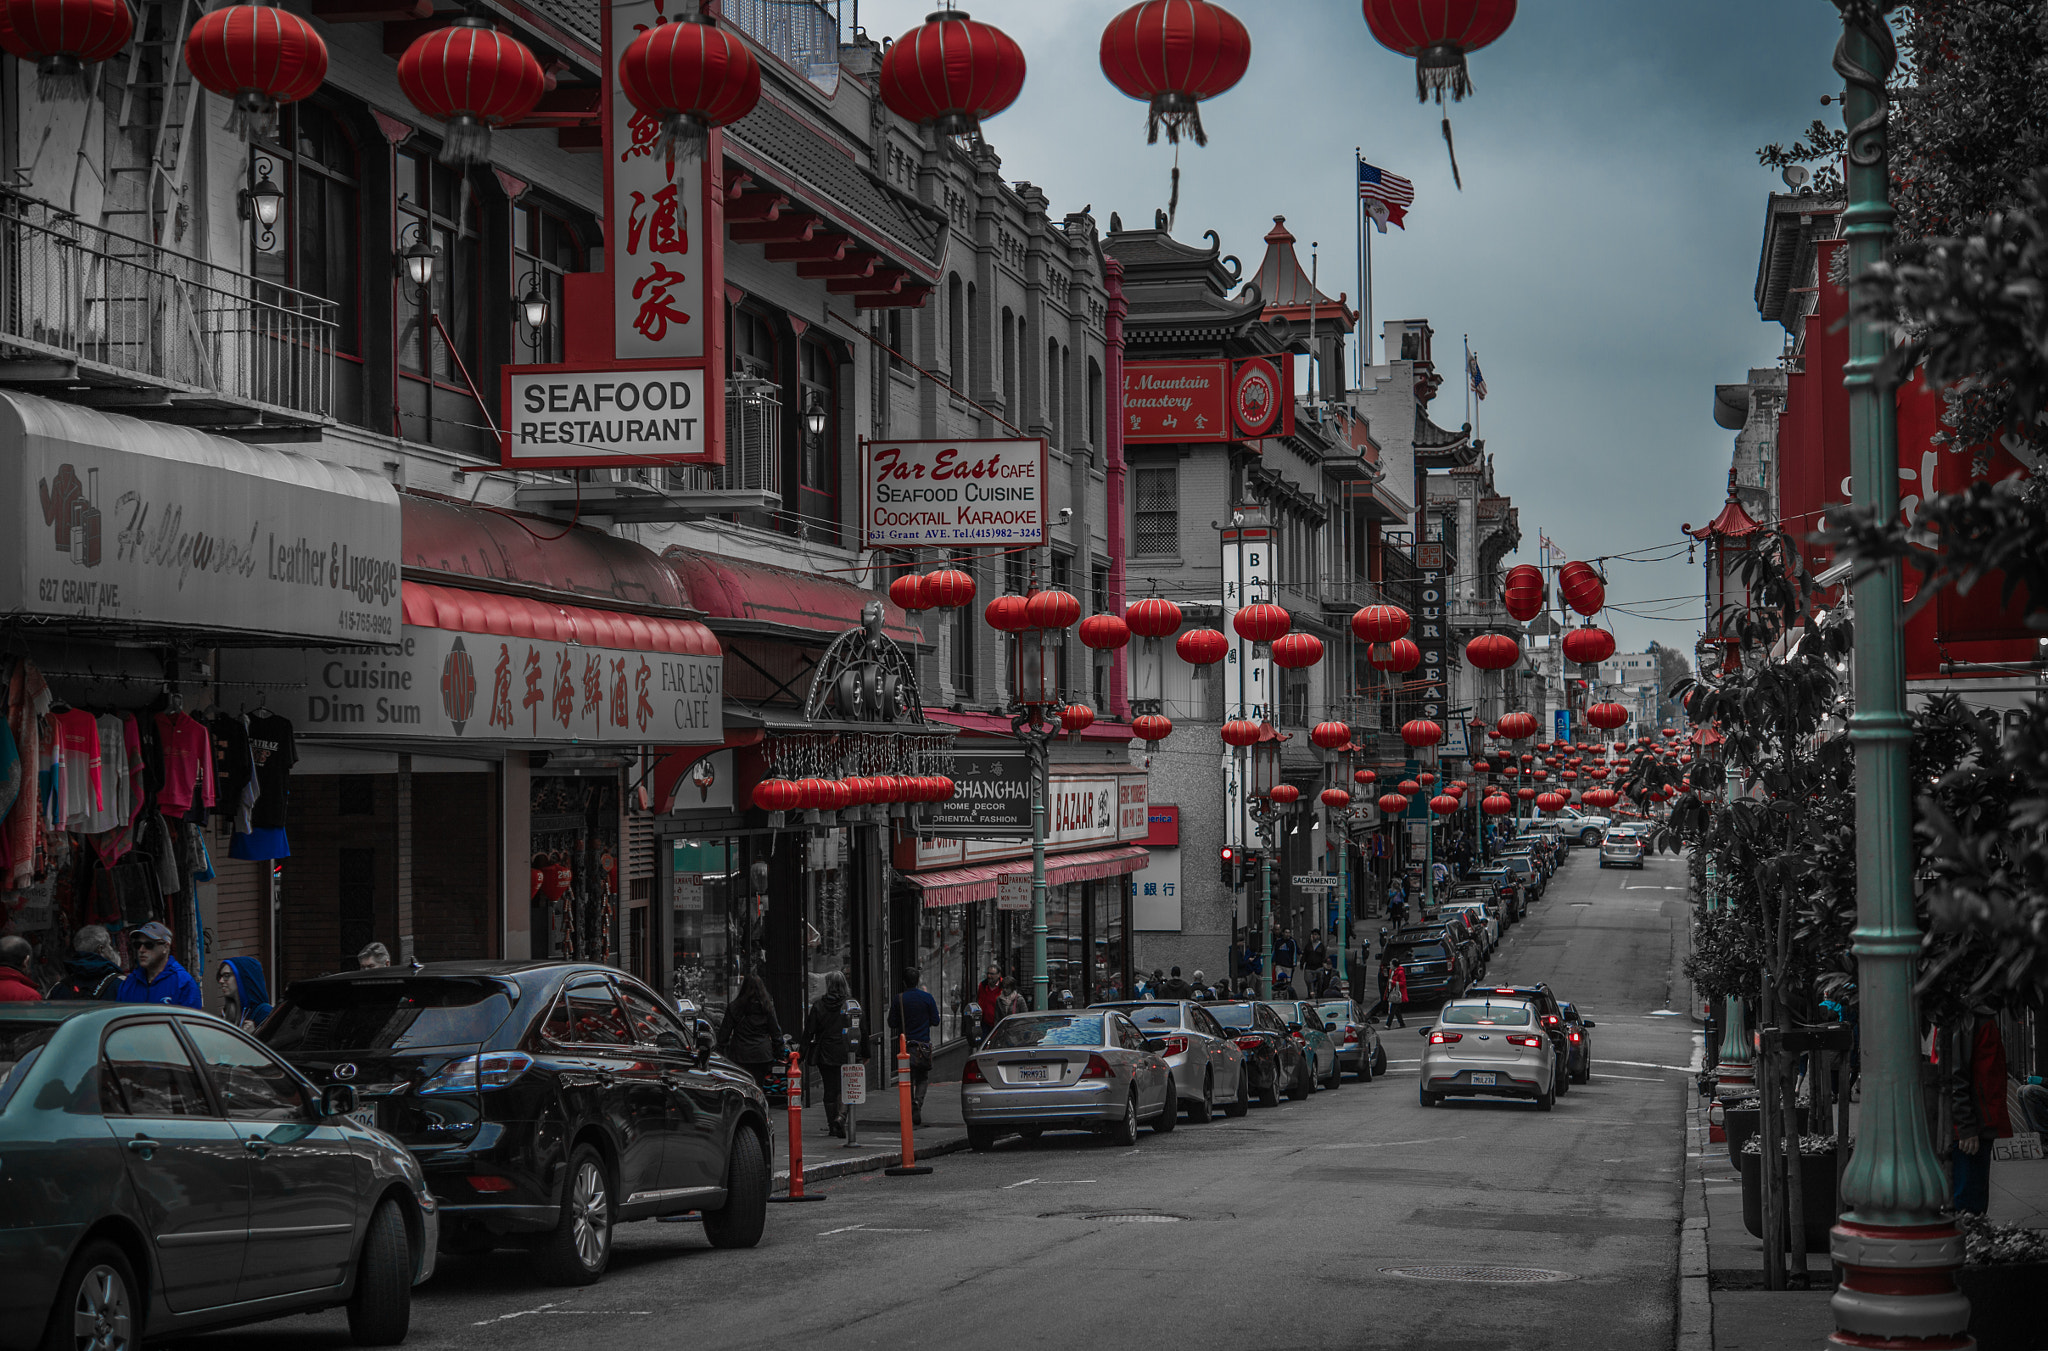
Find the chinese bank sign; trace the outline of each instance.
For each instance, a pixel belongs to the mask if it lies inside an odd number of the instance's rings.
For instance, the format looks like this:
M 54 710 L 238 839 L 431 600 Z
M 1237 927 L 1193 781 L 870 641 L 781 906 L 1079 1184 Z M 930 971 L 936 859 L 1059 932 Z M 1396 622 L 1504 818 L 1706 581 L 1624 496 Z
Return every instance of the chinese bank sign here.
M 223 655 L 224 671 L 262 695 L 273 709 L 292 718 L 301 734 L 433 739 L 454 742 L 559 744 L 566 743 L 689 745 L 722 742 L 722 657 L 634 651 L 405 625 L 395 650 L 266 651 Z

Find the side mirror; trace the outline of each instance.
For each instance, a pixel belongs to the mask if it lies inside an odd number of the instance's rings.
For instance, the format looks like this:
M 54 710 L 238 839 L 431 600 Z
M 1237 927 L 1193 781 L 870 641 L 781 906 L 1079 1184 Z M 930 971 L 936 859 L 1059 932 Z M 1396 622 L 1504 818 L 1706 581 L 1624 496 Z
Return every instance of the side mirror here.
M 323 1117 L 345 1116 L 358 1110 L 358 1097 L 354 1085 L 338 1083 L 325 1086 L 320 1092 L 319 1109 Z
M 695 1053 L 695 1064 L 700 1069 L 709 1063 L 714 1047 L 714 1038 L 701 1024 L 697 1034 Z
M 1580 1021 L 1582 1026 L 1589 1029 L 1595 1027 L 1596 1023 L 1591 1018 L 1585 1018 Z
M 1165 1050 L 1165 1043 L 1162 1039 L 1152 1038 L 1146 1038 L 1143 1043 L 1143 1049 L 1147 1052 L 1153 1054 L 1163 1054 Z

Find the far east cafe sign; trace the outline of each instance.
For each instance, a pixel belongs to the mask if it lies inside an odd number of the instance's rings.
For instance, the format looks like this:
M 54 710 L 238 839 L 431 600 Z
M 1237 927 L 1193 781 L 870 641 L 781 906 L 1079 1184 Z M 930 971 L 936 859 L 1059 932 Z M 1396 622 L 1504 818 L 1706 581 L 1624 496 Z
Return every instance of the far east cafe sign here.
M 712 130 L 701 162 L 677 160 L 661 145 L 658 121 L 636 110 L 617 88 L 617 59 L 640 31 L 681 11 L 681 0 L 654 0 L 648 5 L 605 3 L 603 109 L 607 247 L 604 273 L 571 273 L 564 279 L 565 362 L 507 366 L 503 373 L 501 468 L 584 468 L 598 466 L 723 464 L 724 357 L 723 212 L 718 185 L 723 133 Z

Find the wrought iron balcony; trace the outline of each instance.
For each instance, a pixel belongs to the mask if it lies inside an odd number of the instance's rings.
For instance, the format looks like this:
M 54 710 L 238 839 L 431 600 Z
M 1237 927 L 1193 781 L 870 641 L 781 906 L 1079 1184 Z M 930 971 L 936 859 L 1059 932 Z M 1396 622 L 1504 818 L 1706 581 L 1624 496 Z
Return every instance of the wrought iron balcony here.
M 120 404 L 146 416 L 154 404 L 184 423 L 229 426 L 271 421 L 298 425 L 331 422 L 336 303 L 86 223 L 44 202 L 0 189 L 0 383 L 31 384 L 50 392 L 74 391 L 79 401 Z
M 839 0 L 724 0 L 720 13 L 722 19 L 740 29 L 828 95 L 835 91 L 840 77 L 839 55 L 841 20 Z

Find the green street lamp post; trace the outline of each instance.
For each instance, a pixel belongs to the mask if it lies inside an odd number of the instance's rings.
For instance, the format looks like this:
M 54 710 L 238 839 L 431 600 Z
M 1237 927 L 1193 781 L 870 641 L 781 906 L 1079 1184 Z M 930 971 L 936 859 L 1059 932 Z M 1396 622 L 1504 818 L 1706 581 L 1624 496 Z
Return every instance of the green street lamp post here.
M 1946 1182 L 1929 1140 L 1919 1075 L 1918 1022 L 1914 986 L 1922 938 L 1913 909 L 1909 764 L 1910 720 L 1905 709 L 1899 564 L 1892 560 L 1859 571 L 1852 585 L 1856 619 L 1853 676 L 1856 707 L 1849 724 L 1855 757 L 1858 922 L 1852 944 L 1859 988 L 1863 1073 L 1861 1139 L 1841 1183 L 1846 1210 L 1832 1234 L 1832 1254 L 1843 1275 L 1831 1302 L 1837 1326 L 1832 1345 L 1856 1347 L 1970 1348 L 1969 1306 L 1952 1281 L 1963 1255 L 1960 1235 L 1945 1215 Z M 1843 216 L 1852 288 L 1882 262 L 1891 237 L 1886 84 L 1898 57 L 1886 16 L 1894 0 L 1836 0 L 1844 25 L 1832 64 L 1843 79 L 1847 205 Z M 1885 369 L 1886 334 L 1866 318 L 1852 320 L 1843 378 L 1849 401 L 1853 503 L 1880 522 L 1898 515 L 1895 385 Z
M 1261 738 L 1250 747 L 1252 778 L 1247 804 L 1248 814 L 1258 827 L 1261 843 L 1260 857 L 1262 881 L 1260 999 L 1272 998 L 1273 952 L 1273 874 L 1281 837 L 1276 826 L 1287 808 L 1274 797 L 1274 788 L 1281 783 L 1281 752 L 1287 737 L 1281 734 L 1268 722 L 1261 726 Z

